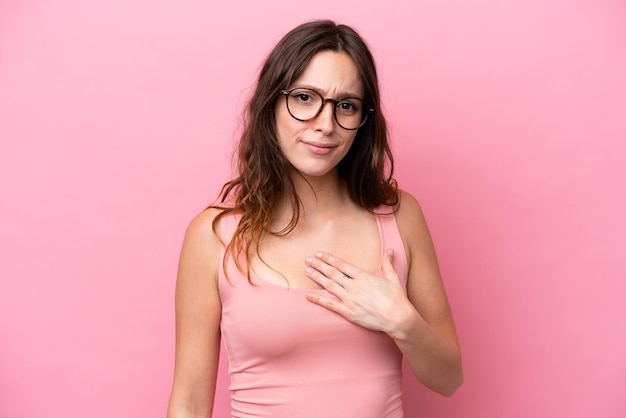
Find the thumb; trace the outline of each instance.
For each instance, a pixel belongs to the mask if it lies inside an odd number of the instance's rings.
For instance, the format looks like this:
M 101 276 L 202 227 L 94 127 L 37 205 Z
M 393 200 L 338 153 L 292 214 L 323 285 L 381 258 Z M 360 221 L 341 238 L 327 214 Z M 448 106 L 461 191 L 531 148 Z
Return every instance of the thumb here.
M 392 264 L 394 253 L 392 249 L 387 249 L 383 257 L 382 264 L 382 268 L 383 272 L 386 277 L 395 276 L 396 274 Z

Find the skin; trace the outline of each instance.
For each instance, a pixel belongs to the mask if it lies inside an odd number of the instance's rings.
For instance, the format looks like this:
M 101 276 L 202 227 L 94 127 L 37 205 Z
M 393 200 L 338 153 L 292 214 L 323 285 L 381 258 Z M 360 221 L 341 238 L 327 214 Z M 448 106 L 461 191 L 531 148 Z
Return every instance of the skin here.
M 381 248 L 374 216 L 352 202 L 336 168 L 355 141 L 356 132 L 343 129 L 334 121 L 332 104 L 327 103 L 318 117 L 305 122 L 295 120 L 288 113 L 283 99 L 277 101 L 275 112 L 280 149 L 294 166 L 292 176 L 303 205 L 303 217 L 294 231 L 286 236 L 269 235 L 262 238 L 257 255 L 252 253 L 251 266 L 257 276 L 273 284 L 304 289 L 325 288 L 338 297 L 339 302 L 308 291 L 305 297 L 321 309 L 328 309 L 363 327 L 387 333 L 395 342 L 408 361 L 415 375 L 423 384 L 445 396 L 450 396 L 463 381 L 460 349 L 431 238 L 419 204 L 412 196 L 403 191 L 396 216 L 409 264 L 409 276 L 405 290 L 392 266 L 393 253 Z M 183 242 L 176 288 L 176 357 L 174 381 L 168 412 L 168 418 L 210 417 L 212 413 L 220 345 L 221 304 L 217 284 L 218 271 L 221 266 L 219 241 L 210 226 L 218 210 L 210 209 L 201 213 L 190 223 Z M 345 53 L 321 52 L 314 57 L 305 71 L 292 87 L 311 87 L 327 98 L 362 97 L 362 85 L 353 62 Z M 275 210 L 272 229 L 279 230 L 288 223 L 291 212 L 288 199 L 283 199 Z M 375 275 L 380 262 L 384 276 Z

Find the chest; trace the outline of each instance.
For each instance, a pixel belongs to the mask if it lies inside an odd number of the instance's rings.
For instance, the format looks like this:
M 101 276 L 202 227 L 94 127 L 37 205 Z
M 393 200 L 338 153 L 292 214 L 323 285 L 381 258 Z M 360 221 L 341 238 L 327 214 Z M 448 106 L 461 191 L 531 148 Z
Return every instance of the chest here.
M 273 235 L 265 237 L 251 259 L 251 266 L 253 271 L 258 278 L 276 285 L 299 289 L 318 289 L 319 285 L 308 278 L 305 273 L 305 258 L 314 256 L 317 251 L 324 251 L 330 253 L 344 260 L 357 267 L 367 271 L 376 271 L 380 264 L 382 251 L 379 227 L 375 217 L 368 213 L 361 213 L 356 215 L 342 217 L 325 222 L 321 221 L 301 225 L 289 235 Z

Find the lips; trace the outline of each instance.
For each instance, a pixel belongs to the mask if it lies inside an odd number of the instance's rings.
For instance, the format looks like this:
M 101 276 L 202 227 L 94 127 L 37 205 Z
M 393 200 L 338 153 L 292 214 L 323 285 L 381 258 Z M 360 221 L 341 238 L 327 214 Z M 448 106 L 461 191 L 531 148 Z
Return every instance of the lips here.
M 303 143 L 308 150 L 312 153 L 318 155 L 326 155 L 333 151 L 338 145 L 325 143 L 311 142 L 303 141 Z

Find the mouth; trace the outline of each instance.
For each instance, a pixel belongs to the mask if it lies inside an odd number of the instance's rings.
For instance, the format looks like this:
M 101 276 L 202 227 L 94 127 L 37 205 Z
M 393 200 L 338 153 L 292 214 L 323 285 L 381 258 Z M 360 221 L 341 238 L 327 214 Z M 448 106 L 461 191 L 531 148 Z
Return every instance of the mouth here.
M 301 141 L 309 151 L 317 155 L 324 155 L 328 154 L 337 147 L 337 145 L 328 143 L 321 143 L 309 141 Z

